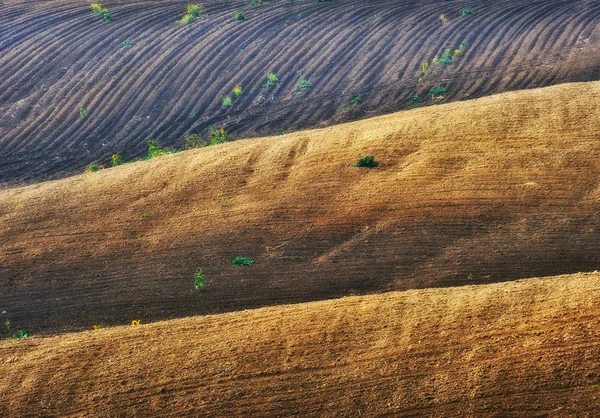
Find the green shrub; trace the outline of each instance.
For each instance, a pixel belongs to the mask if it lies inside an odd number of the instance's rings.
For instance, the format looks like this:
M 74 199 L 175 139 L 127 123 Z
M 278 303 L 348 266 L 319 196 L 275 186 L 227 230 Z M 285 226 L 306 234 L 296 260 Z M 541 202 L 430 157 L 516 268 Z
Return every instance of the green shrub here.
M 236 97 L 240 97 L 243 91 L 242 86 L 241 84 L 237 84 L 233 89 L 232 91 L 233 93 Z
M 232 260 L 232 264 L 238 266 L 246 266 L 254 264 L 254 260 L 252 258 L 241 256 L 237 256 Z
M 441 96 L 444 97 L 446 93 L 446 89 L 443 87 L 439 86 L 436 86 L 432 87 L 429 93 L 429 94 L 432 98 L 437 96 Z
M 233 105 L 232 98 L 228 95 L 227 95 L 223 97 L 222 106 L 226 108 L 228 107 L 232 107 Z
M 94 162 L 93 162 L 89 164 L 88 164 L 85 169 L 85 173 L 97 172 L 100 168 L 98 164 Z
M 246 17 L 245 18 L 245 14 L 241 11 L 236 11 L 233 16 L 235 21 L 244 21 Z
M 105 8 L 99 3 L 92 3 L 91 2 L 90 7 L 94 14 L 98 15 L 102 17 L 104 21 L 111 21 L 112 19 L 112 14 Z
M 304 78 L 303 78 L 297 83 L 296 87 L 298 90 L 294 93 L 294 97 L 295 96 L 301 95 L 303 90 L 309 89 L 313 87 L 313 84 L 308 80 Z
M 355 167 L 363 167 L 374 168 L 378 166 L 379 164 L 372 155 L 368 155 L 364 157 L 360 159 L 359 159 L 355 165 Z
M 463 8 L 460 12 L 460 16 L 462 17 L 470 15 L 473 15 L 474 13 L 473 9 L 469 8 Z
M 15 334 L 13 334 L 12 338 L 15 339 L 20 339 L 30 337 L 30 333 L 28 330 L 24 329 L 18 329 Z
M 86 119 L 88 114 L 87 109 L 82 105 L 80 105 L 79 108 L 79 112 L 80 116 L 82 119 Z
M 467 279 L 469 281 L 475 281 L 475 278 L 472 272 L 468 274 Z
M 195 272 L 194 279 L 195 279 L 194 283 L 194 287 L 197 291 L 201 290 L 205 288 L 206 280 L 205 276 L 203 272 L 200 268 L 197 268 Z
M 250 0 L 248 3 L 249 6 L 253 7 L 258 6 L 263 4 L 263 0 Z
M 129 39 L 127 39 L 121 42 L 122 47 L 123 46 L 132 46 L 133 44 L 133 42 Z
M 452 55 L 452 53 L 450 49 L 446 49 L 444 53 L 440 59 L 438 61 L 439 64 L 445 65 L 449 65 L 453 64 L 453 60 L 451 59 Z
M 418 104 L 422 102 L 422 99 L 417 95 L 413 95 L 409 97 L 409 103 L 412 104 Z
M 361 99 L 359 96 L 354 97 L 351 101 L 352 105 L 360 103 Z
M 153 140 L 148 140 L 148 151 L 145 157 L 141 159 L 146 160 L 165 155 L 170 153 L 167 151 L 161 148 L 160 147 L 157 141 Z

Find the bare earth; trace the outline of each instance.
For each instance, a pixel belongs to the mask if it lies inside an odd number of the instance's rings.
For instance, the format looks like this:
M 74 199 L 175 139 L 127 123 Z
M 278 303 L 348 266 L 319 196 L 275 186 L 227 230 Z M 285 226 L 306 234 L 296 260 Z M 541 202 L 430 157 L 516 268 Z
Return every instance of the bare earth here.
M 153 416 L 285 417 L 444 416 L 517 416 L 594 417 L 600 408 L 600 273 L 591 273 L 458 288 L 415 290 L 198 317 L 69 334 L 54 337 L 0 342 L 0 415 L 6 417 L 39 416 Z

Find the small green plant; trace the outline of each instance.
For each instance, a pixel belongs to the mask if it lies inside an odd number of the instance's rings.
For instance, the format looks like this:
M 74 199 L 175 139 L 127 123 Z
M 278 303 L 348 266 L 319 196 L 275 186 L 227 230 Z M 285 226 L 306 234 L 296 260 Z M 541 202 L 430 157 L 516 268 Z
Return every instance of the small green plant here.
M 127 39 L 123 41 L 122 40 L 121 45 L 124 46 L 128 47 L 133 45 L 133 42 L 129 39 Z
M 467 279 L 469 281 L 475 281 L 475 278 L 472 272 L 468 274 Z
M 254 264 L 254 260 L 252 258 L 243 256 L 237 256 L 232 260 L 232 264 L 238 266 L 248 266 Z
M 150 218 L 151 220 L 151 215 L 147 213 L 142 213 L 140 216 L 140 220 L 145 221 L 149 220 Z
M 192 119 L 193 119 L 197 117 L 197 113 L 196 111 L 192 111 L 191 113 L 190 111 L 189 118 Z
M 224 207 L 229 205 L 229 197 L 227 196 L 222 192 L 221 195 L 221 205 Z
M 294 91 L 294 96 L 298 96 L 302 94 L 303 91 L 309 89 L 313 87 L 313 84 L 308 80 L 304 78 L 303 78 L 297 83 L 296 88 L 298 89 L 295 93 Z
M 205 288 L 206 283 L 206 279 L 202 269 L 198 268 L 197 268 L 194 275 L 194 288 L 198 291 L 199 291 Z
M 111 157 L 111 162 L 113 168 L 122 164 L 122 160 L 120 155 L 118 154 L 113 154 Z
M 278 136 L 282 136 L 285 135 L 285 131 L 279 131 L 275 134 Z
M 233 89 L 232 92 L 236 97 L 240 97 L 243 91 L 242 86 L 241 84 L 237 84 Z
M 460 49 L 464 50 L 468 48 L 469 46 L 469 42 L 465 40 L 466 41 L 462 41 L 460 45 Z
M 363 167 L 374 168 L 378 166 L 379 164 L 372 155 L 368 155 L 364 157 L 359 159 L 355 165 L 355 167 Z
M 439 86 L 435 86 L 433 87 L 432 87 L 429 93 L 429 94 L 432 98 L 437 97 L 445 97 L 446 91 L 447 90 L 443 87 Z
M 241 11 L 236 11 L 233 16 L 235 21 L 243 21 L 246 19 L 245 14 Z
M 269 72 L 266 77 L 267 80 L 265 84 L 265 87 L 268 88 L 278 83 L 279 81 L 278 75 L 274 72 Z
M 148 140 L 148 151 L 146 155 L 143 159 L 146 160 L 165 155 L 169 153 L 169 152 L 161 148 L 160 147 L 157 141 L 153 140 Z
M 463 8 L 460 12 L 460 16 L 463 17 L 470 15 L 473 15 L 474 13 L 473 9 L 469 8 Z
M 80 116 L 82 119 L 86 119 L 88 115 L 87 109 L 82 105 L 80 105 L 79 108 L 79 112 Z
M 88 164 L 85 169 L 85 173 L 97 172 L 100 168 L 98 164 L 94 162 L 93 162 L 89 164 Z
M 209 144 L 212 145 L 216 145 L 224 143 L 228 141 L 229 137 L 225 129 L 223 128 L 218 129 L 213 127 L 209 128 Z
M 184 137 L 184 138 L 186 142 L 186 148 L 195 148 L 203 145 L 202 144 L 199 135 L 195 133 L 189 135 Z
M 198 4 L 188 4 L 186 11 L 184 15 L 181 20 L 177 21 L 177 23 L 183 24 L 187 24 L 193 22 L 198 18 L 203 7 L 202 5 Z
M 15 339 L 21 339 L 25 338 L 30 337 L 30 333 L 28 330 L 24 329 L 19 329 L 13 334 L 12 338 Z
M 445 65 L 449 65 L 453 64 L 453 60 L 451 59 L 452 55 L 452 53 L 450 49 L 446 49 L 443 54 L 441 58 L 438 61 L 439 64 Z
M 10 333 L 11 325 L 11 323 L 9 319 L 7 319 L 4 321 L 4 325 L 6 329 L 7 333 Z
M 91 2 L 90 7 L 94 14 L 98 15 L 102 17 L 104 21 L 111 21 L 112 19 L 112 14 L 105 8 L 99 3 L 92 3 Z
M 351 101 L 351 103 L 355 105 L 356 104 L 360 103 L 361 99 L 359 96 L 354 97 Z
M 413 95 L 409 97 L 409 103 L 412 104 L 418 104 L 422 102 L 422 99 L 417 95 Z
M 223 97 L 222 106 L 226 108 L 234 106 L 233 105 L 232 98 L 228 95 L 227 95 Z
M 248 3 L 249 6 L 253 7 L 258 6 L 263 4 L 263 0 L 250 0 Z

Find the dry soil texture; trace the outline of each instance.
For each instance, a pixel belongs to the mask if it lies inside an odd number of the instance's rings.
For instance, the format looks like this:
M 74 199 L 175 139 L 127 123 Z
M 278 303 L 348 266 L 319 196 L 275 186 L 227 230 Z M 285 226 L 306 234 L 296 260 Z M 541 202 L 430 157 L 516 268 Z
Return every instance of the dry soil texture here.
M 285 303 L 302 302 L 370 292 L 468 284 L 489 282 L 597 270 L 600 264 L 600 82 L 568 84 L 413 110 L 329 128 L 270 138 L 245 140 L 176 154 L 55 181 L 0 191 L 0 308 L 16 327 L 26 327 L 36 334 L 90 328 L 94 323 L 121 324 L 135 318 L 148 321 Z M 193 290 L 193 275 L 198 266 L 206 271 L 207 287 L 202 293 Z M 372 153 L 381 164 L 375 169 L 353 167 L 358 158 Z M 253 257 L 256 263 L 246 267 L 233 266 L 231 260 L 238 255 Z
M 27 416 L 145 416 L 264 417 L 466 416 L 483 417 L 517 416 L 594 417 L 600 408 L 600 274 L 594 273 L 457 288 L 418 290 L 295 305 L 100 330 L 52 337 L 0 342 L 0 415 L 8 418 Z
M 427 105 L 432 99 L 426 95 L 434 85 L 447 88 L 446 100 L 472 98 L 510 90 L 540 87 L 568 81 L 600 80 L 600 2 L 593 0 L 483 0 L 472 2 L 461 0 L 337 0 L 325 3 L 306 0 L 267 1 L 260 7 L 249 7 L 245 1 L 204 1 L 206 17 L 185 26 L 175 22 L 183 16 L 188 1 L 103 1 L 114 17 L 111 23 L 92 13 L 88 2 L 67 0 L 35 1 L 3 0 L 0 4 L 0 184 L 37 181 L 79 172 L 91 161 L 107 162 L 115 151 L 128 160 L 143 154 L 148 139 L 153 138 L 165 146 L 182 147 L 185 134 L 196 133 L 205 138 L 210 124 L 226 128 L 236 137 L 270 135 L 397 111 L 409 105 L 409 96 L 418 94 Z M 433 64 L 434 56 L 440 58 L 446 49 L 453 51 L 465 40 L 469 45 L 451 65 Z M 245 90 L 231 108 L 222 108 L 222 99 L 239 82 Z M 269 89 L 263 87 L 267 71 L 276 71 L 281 81 Z M 298 81 L 304 77 L 314 85 L 296 97 Z M 431 64 L 425 81 L 417 74 L 425 60 Z M 232 19 L 235 10 L 244 10 L 247 20 L 238 23 Z M 461 18 L 460 11 L 469 5 L 476 13 Z M 87 119 L 79 117 L 79 105 L 87 108 Z M 129 39 L 133 46 L 121 45 Z

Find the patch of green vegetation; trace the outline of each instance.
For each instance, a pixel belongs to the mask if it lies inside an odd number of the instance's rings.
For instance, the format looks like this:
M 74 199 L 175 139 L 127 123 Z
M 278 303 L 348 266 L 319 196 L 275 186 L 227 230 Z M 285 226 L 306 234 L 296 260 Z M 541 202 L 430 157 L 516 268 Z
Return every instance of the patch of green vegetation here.
M 235 21 L 244 21 L 246 18 L 245 13 L 244 15 L 243 11 L 236 11 L 233 16 Z
M 199 4 L 188 4 L 186 11 L 184 15 L 181 19 L 176 22 L 182 24 L 187 24 L 193 22 L 199 17 L 200 13 L 203 8 L 203 6 Z
M 418 104 L 422 102 L 422 100 L 419 95 L 413 95 L 409 97 L 409 103 L 412 104 Z
M 460 48 L 463 50 L 467 49 L 469 46 L 469 42 L 465 40 L 466 41 L 462 41 L 460 45 Z
M 226 108 L 234 106 L 233 105 L 232 98 L 228 95 L 227 95 L 223 97 L 222 106 Z
M 93 13 L 102 17 L 104 21 L 111 21 L 112 19 L 112 14 L 105 8 L 99 3 L 90 3 L 90 8 L 93 12 Z
M 20 329 L 16 331 L 12 336 L 13 339 L 21 339 L 25 338 L 30 337 L 30 332 L 26 329 Z
M 198 291 L 199 291 L 205 288 L 206 283 L 206 279 L 202 269 L 198 268 L 197 268 L 194 275 L 194 288 Z
M 476 280 L 472 272 L 468 274 L 467 279 L 469 281 L 474 281 Z
M 360 103 L 361 99 L 359 96 L 355 96 L 357 97 L 354 97 L 351 101 L 352 104 L 356 104 Z
M 237 256 L 232 260 L 232 264 L 238 266 L 248 266 L 254 264 L 254 260 L 252 258 L 243 256 Z
M 378 166 L 379 164 L 375 159 L 373 155 L 367 155 L 367 156 L 360 158 L 355 165 L 355 167 L 363 167 L 374 168 Z
M 429 93 L 429 94 L 432 98 L 442 96 L 440 97 L 445 97 L 446 91 L 447 90 L 443 87 L 439 86 L 436 86 L 432 87 Z
M 85 173 L 88 173 L 95 172 L 99 171 L 100 167 L 97 163 L 93 162 L 89 164 L 88 164 L 85 169 Z
M 279 131 L 275 134 L 278 136 L 282 136 L 285 135 L 285 131 Z
M 186 142 L 186 147 L 187 149 L 192 148 L 196 148 L 200 146 L 202 146 L 201 140 L 198 134 L 194 133 L 189 135 L 184 137 L 184 138 Z
M 250 0 L 248 3 L 248 5 L 252 7 L 259 6 L 263 4 L 263 0 Z
M 302 94 L 303 91 L 309 89 L 313 87 L 313 85 L 308 79 L 304 78 L 303 78 L 296 84 L 297 91 L 293 93 L 295 95 L 293 96 L 298 96 Z
M 240 97 L 243 91 L 242 86 L 241 84 L 237 84 L 233 89 L 232 92 L 236 97 Z
M 278 83 L 279 82 L 279 78 L 277 74 L 275 72 L 271 71 L 266 75 L 267 80 L 265 84 L 265 87 L 268 88 Z
M 115 153 L 111 157 L 111 162 L 113 168 L 122 164 L 122 160 L 120 155 Z
M 153 140 L 148 140 L 148 151 L 145 156 L 140 159 L 143 160 L 149 160 L 153 158 L 161 156 L 178 152 L 176 149 L 172 150 L 168 150 L 162 149 L 159 145 L 157 141 Z
M 449 65 L 453 64 L 453 60 L 451 59 L 452 53 L 450 49 L 446 49 L 443 54 L 441 58 L 438 61 L 439 64 L 445 65 Z
M 121 45 L 124 46 L 128 47 L 133 45 L 133 42 L 129 39 L 127 39 L 123 41 L 122 40 Z
M 11 323 L 9 319 L 7 319 L 4 321 L 4 325 L 7 333 L 10 333 L 11 327 Z
M 224 143 L 228 141 L 229 140 L 229 136 L 225 129 L 223 128 L 218 129 L 214 127 L 210 127 L 209 130 L 209 144 L 212 145 L 216 145 Z
M 88 112 L 86 108 L 82 105 L 80 105 L 79 108 L 79 112 L 80 116 L 82 119 L 86 119 L 88 115 Z
M 140 216 L 140 220 L 145 221 L 149 220 L 150 218 L 151 220 L 151 215 L 147 213 L 142 213 Z
M 470 8 L 463 8 L 460 12 L 460 16 L 463 17 L 474 14 L 474 10 Z

